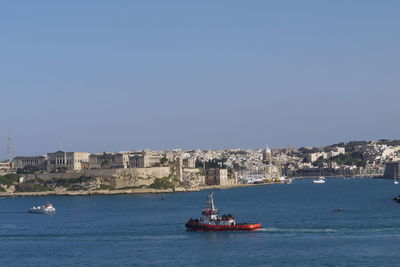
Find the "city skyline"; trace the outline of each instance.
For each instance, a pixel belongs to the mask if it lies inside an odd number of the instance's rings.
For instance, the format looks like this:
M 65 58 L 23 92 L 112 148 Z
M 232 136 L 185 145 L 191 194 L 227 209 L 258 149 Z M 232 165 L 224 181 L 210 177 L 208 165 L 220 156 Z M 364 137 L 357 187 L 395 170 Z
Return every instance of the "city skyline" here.
M 300 146 L 321 146 L 354 140 L 398 139 L 399 125 L 395 123 L 400 83 L 399 67 L 400 23 L 398 12 L 400 5 L 397 1 L 357 1 L 332 3 L 317 1 L 255 1 L 250 3 L 229 1 L 193 3 L 178 1 L 144 3 L 122 2 L 118 5 L 104 1 L 94 1 L 59 3 L 48 1 L 33 4 L 27 1 L 23 4 L 11 2 L 0 4 L 0 48 L 2 77 L 0 81 L 3 115 L 0 120 L 0 159 L 6 158 L 8 130 L 12 137 L 14 155 L 38 155 L 58 150 L 61 144 L 68 151 L 102 152 L 135 149 L 197 149 L 262 148 L 267 144 L 273 147 Z
M 73 150 L 64 147 L 63 144 L 53 150 L 41 153 L 31 154 L 24 153 L 16 154 L 14 151 L 14 143 L 7 143 L 6 147 L 5 158 L 1 160 L 9 159 L 9 151 L 11 158 L 20 156 L 24 157 L 25 156 L 42 156 L 51 153 L 59 151 L 70 152 L 86 152 L 90 154 L 114 153 L 123 153 L 133 151 L 139 152 L 150 151 L 194 151 L 198 150 L 203 151 L 231 151 L 235 150 L 250 151 L 263 150 L 292 148 L 297 149 L 304 148 L 308 149 L 317 148 L 322 148 L 334 146 L 343 146 L 349 143 L 354 142 L 362 142 L 373 143 L 381 141 L 399 141 L 399 139 L 382 139 L 370 140 L 357 140 L 343 141 L 320 145 L 315 145 L 293 146 L 288 144 L 283 146 L 272 146 L 269 144 L 264 144 L 264 146 L 258 147 L 212 147 L 204 148 L 206 147 L 181 147 L 159 148 L 153 148 L 149 147 L 141 148 L 137 147 L 135 148 L 112 150 L 102 150 L 86 151 L 78 149 Z

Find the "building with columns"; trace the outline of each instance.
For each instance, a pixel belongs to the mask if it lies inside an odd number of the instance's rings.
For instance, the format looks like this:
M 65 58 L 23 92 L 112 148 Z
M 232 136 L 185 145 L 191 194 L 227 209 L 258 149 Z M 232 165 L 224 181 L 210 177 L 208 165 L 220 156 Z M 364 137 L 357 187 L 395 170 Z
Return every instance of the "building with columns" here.
M 144 152 L 134 153 L 129 156 L 129 167 L 132 168 L 156 167 L 160 166 L 161 162 L 161 159 L 164 158 L 164 155 L 159 155 L 149 151 L 142 151 Z
M 12 168 L 13 170 L 24 169 L 24 168 L 29 166 L 38 168 L 40 170 L 46 170 L 47 168 L 47 157 L 43 156 L 17 156 L 19 157 L 14 157 L 11 162 Z
M 127 153 L 104 153 L 100 154 L 91 154 L 89 157 L 89 169 L 109 169 L 124 168 L 128 168 L 129 162 L 129 154 Z
M 65 152 L 60 150 L 56 152 L 47 154 L 48 158 L 47 167 L 47 171 L 50 172 L 54 172 L 63 170 L 68 171 L 80 171 L 82 168 L 83 163 L 88 162 L 89 160 L 89 153 L 85 152 Z

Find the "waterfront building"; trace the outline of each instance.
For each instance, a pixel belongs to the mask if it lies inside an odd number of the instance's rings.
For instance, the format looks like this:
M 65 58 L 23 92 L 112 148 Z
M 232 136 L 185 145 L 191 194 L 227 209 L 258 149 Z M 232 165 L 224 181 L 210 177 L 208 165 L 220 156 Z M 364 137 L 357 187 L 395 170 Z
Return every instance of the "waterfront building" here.
M 48 158 L 47 165 L 47 171 L 49 172 L 68 171 L 80 171 L 82 168 L 82 163 L 90 161 L 89 160 L 89 153 L 85 152 L 65 152 L 60 150 L 56 152 L 47 154 Z
M 235 176 L 228 177 L 228 170 L 226 169 L 212 168 L 214 169 L 209 169 L 205 171 L 205 183 L 208 185 L 231 185 L 236 183 L 236 181 Z
M 46 170 L 47 168 L 47 157 L 43 156 L 17 156 L 19 157 L 14 157 L 11 162 L 12 169 L 14 170 L 23 169 L 26 167 L 35 167 L 39 170 Z
M 127 153 L 105 153 L 107 152 L 100 154 L 91 154 L 89 157 L 89 169 L 109 169 L 124 168 L 128 168 L 129 162 L 129 154 Z

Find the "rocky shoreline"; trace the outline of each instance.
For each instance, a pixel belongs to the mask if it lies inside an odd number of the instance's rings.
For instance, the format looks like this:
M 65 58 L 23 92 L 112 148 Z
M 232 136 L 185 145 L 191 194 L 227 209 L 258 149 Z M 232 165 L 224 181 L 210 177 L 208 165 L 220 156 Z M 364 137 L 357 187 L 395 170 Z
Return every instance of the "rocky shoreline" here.
M 239 187 L 250 186 L 256 186 L 251 184 L 240 184 L 238 185 L 226 185 L 204 186 L 200 186 L 192 188 L 181 188 L 181 187 L 166 189 L 154 189 L 148 188 L 134 189 L 100 190 L 90 190 L 68 191 L 54 191 L 32 192 L 1 192 L 0 197 L 7 197 L 30 196 L 76 196 L 99 195 L 111 195 L 134 194 L 158 194 L 163 193 L 186 192 L 197 192 L 202 190 L 213 189 L 223 189 Z
M 267 183 L 265 184 L 246 184 L 224 185 L 199 186 L 191 188 L 186 188 L 180 187 L 165 189 L 140 188 L 136 189 L 126 189 L 104 190 L 87 190 L 67 191 L 63 190 L 57 191 L 27 192 L 0 192 L 0 197 L 7 197 L 30 196 L 71 196 L 79 196 L 102 195 L 111 195 L 134 194 L 160 194 L 164 193 L 185 192 L 196 192 L 204 190 L 217 189 L 225 189 L 242 187 L 257 186 L 278 184 L 282 183 Z M 297 177 L 294 179 L 311 179 L 316 177 Z M 325 177 L 330 179 L 337 178 L 344 178 L 342 177 L 333 176 L 331 177 L 327 176 Z M 383 178 L 375 176 L 374 177 L 371 176 L 363 178 Z

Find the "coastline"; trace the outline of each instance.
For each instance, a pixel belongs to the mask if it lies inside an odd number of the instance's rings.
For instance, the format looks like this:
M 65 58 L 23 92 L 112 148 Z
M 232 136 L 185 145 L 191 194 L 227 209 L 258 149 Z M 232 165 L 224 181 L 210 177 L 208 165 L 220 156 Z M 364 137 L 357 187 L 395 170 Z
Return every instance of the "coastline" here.
M 366 174 L 368 175 L 354 175 L 350 177 L 346 176 L 322 176 L 325 178 L 330 178 L 328 179 L 335 178 L 383 178 L 382 175 L 370 175 Z M 293 179 L 312 179 L 319 178 L 316 176 L 303 176 L 297 177 L 298 176 L 294 177 L 290 177 Z
M 136 189 L 126 189 L 104 190 L 89 190 L 67 191 L 53 191 L 31 192 L 0 192 L 0 197 L 11 197 L 34 196 L 80 196 L 103 195 L 112 195 L 135 194 L 160 194 L 165 193 L 188 192 L 198 192 L 203 190 L 218 189 L 226 189 L 243 187 L 273 185 L 282 183 L 277 182 L 275 183 L 253 184 L 243 184 L 225 185 L 221 185 L 199 186 L 191 188 L 175 187 L 177 188 L 161 189 L 144 188 Z M 366 179 L 383 178 L 381 177 L 373 176 L 351 177 L 354 178 L 368 178 Z M 293 179 L 312 179 L 317 177 L 313 176 L 311 177 L 293 177 Z M 325 178 L 331 179 L 338 178 L 345 178 L 341 176 L 325 176 Z
M 133 189 L 127 189 L 105 190 L 89 190 L 67 191 L 54 191 L 32 192 L 17 192 L 13 193 L 9 192 L 0 192 L 0 197 L 10 197 L 33 196 L 79 196 L 102 195 L 112 195 L 135 194 L 158 194 L 165 193 L 188 192 L 196 192 L 209 189 L 224 189 L 249 186 L 266 185 L 264 184 L 237 184 L 235 185 L 222 185 L 204 186 L 200 186 L 192 188 L 181 188 L 181 187 L 166 189 L 153 189 L 149 188 Z

